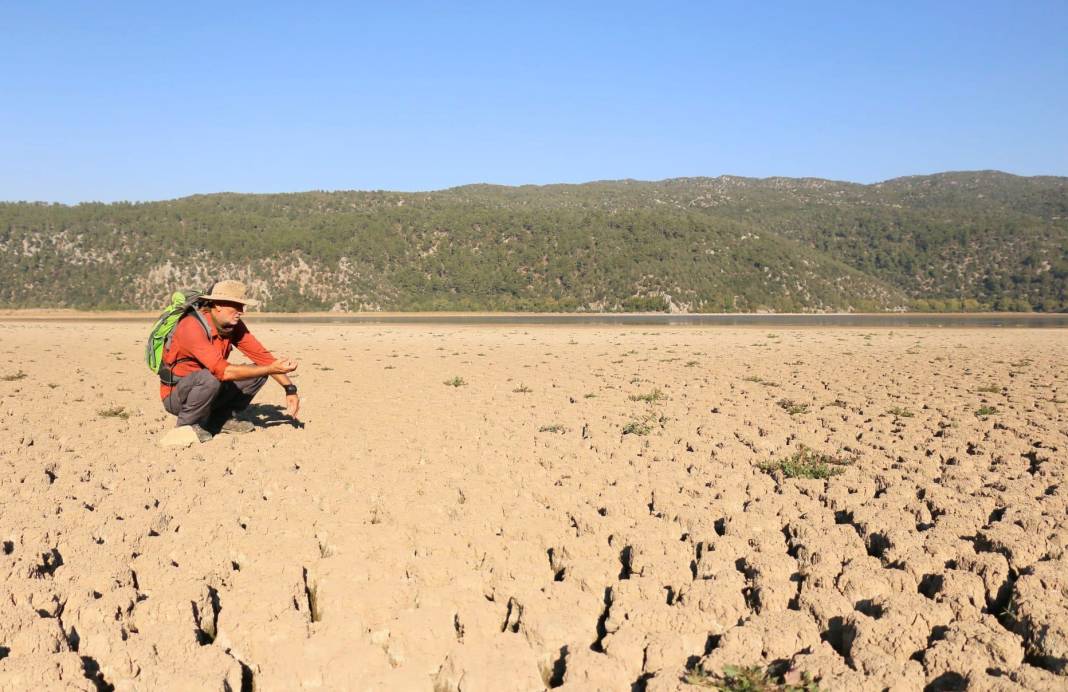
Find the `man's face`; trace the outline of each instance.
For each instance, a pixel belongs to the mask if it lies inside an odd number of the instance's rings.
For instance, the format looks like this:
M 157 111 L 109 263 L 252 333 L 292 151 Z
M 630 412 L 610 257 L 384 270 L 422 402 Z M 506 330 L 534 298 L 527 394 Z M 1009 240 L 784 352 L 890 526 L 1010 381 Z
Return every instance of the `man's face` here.
M 214 301 L 212 305 L 210 313 L 215 323 L 216 328 L 221 335 L 225 336 L 229 334 L 240 321 L 244 310 L 244 305 L 235 302 L 225 301 Z

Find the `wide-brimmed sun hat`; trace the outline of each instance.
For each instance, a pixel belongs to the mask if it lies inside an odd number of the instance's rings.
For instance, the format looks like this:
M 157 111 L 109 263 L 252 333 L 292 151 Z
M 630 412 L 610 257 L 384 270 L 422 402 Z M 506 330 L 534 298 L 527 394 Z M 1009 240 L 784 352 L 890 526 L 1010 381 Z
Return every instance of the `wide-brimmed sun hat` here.
M 246 287 L 244 283 L 234 280 L 223 280 L 215 283 L 208 295 L 202 296 L 202 300 L 211 301 L 225 301 L 238 303 L 249 306 L 259 306 L 259 301 L 245 297 Z

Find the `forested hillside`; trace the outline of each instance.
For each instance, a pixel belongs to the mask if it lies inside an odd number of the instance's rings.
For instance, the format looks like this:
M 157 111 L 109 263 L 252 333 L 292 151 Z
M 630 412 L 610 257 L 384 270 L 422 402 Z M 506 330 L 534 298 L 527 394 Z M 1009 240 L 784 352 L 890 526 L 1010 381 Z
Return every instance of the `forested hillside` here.
M 318 192 L 261 195 L 221 193 L 161 202 L 64 205 L 33 203 L 0 203 L 0 307 L 158 308 L 173 287 L 202 286 L 219 277 L 243 278 L 268 310 L 363 309 L 420 310 L 669 310 L 685 312 L 871 310 L 1067 310 L 1068 298 L 1068 178 L 1018 177 L 994 171 L 901 178 L 869 186 L 815 179 L 680 178 L 656 182 L 616 181 L 571 185 L 505 187 L 476 184 L 432 193 Z

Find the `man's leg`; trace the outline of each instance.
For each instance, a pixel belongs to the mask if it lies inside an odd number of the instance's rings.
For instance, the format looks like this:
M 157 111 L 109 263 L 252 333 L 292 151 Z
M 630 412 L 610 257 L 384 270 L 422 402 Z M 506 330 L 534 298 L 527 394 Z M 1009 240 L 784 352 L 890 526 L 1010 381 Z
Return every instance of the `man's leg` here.
M 235 412 L 241 411 L 248 407 L 254 397 L 267 381 L 267 376 L 256 378 L 223 382 L 218 395 L 212 403 L 209 424 L 209 429 L 216 429 L 232 417 Z
M 170 413 L 177 416 L 177 425 L 181 426 L 204 422 L 211 413 L 213 402 L 220 391 L 222 383 L 208 370 L 202 369 L 181 378 L 171 393 L 163 402 L 165 409 Z

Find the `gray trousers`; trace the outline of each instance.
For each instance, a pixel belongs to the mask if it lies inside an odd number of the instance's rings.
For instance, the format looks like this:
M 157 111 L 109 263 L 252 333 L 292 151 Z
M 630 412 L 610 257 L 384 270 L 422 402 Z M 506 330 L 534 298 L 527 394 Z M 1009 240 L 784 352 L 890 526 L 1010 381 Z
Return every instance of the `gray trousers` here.
M 182 426 L 197 423 L 207 428 L 220 426 L 235 412 L 245 409 L 267 381 L 266 376 L 251 379 L 223 382 L 219 380 L 207 369 L 202 369 L 181 378 L 173 390 L 163 401 L 164 408 L 169 413 L 177 416 L 177 425 Z

